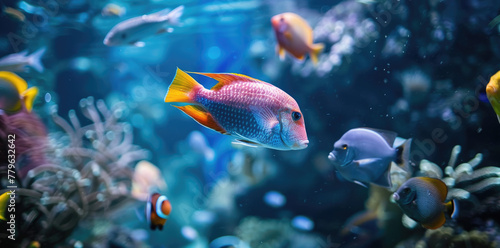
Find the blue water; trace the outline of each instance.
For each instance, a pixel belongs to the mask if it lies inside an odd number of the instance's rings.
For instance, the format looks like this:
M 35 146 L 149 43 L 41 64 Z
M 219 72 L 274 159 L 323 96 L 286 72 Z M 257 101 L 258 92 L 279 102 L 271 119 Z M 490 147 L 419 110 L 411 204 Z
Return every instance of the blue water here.
M 473 230 L 483 234 L 482 239 L 471 236 L 472 247 L 500 247 L 500 191 L 498 174 L 487 175 L 488 185 L 475 192 L 469 187 L 477 182 L 454 187 L 469 190 L 475 200 L 461 200 L 462 214 L 433 233 L 418 226 L 411 228 L 403 227 L 401 210 L 390 199 L 392 191 L 371 186 L 366 188 L 345 179 L 336 171 L 327 157 L 335 142 L 351 128 L 368 127 L 394 131 L 399 137 L 413 139 L 410 161 L 414 176 L 427 175 L 419 166 L 422 159 L 432 161 L 443 170 L 448 164 L 453 146 L 462 146 L 455 165 L 468 162 L 481 152 L 483 161 L 474 169 L 500 166 L 500 127 L 495 112 L 485 96 L 485 86 L 500 67 L 500 26 L 496 18 L 500 12 L 500 3 L 494 0 L 434 1 L 323 1 L 270 0 L 99 1 L 85 0 L 17 1 L 1 1 L 3 11 L 0 17 L 0 57 L 25 50 L 31 53 L 42 47 L 48 48 L 41 61 L 45 68 L 42 73 L 30 68 L 15 73 L 39 90 L 32 113 L 39 122 L 20 115 L 3 115 L 1 135 L 16 129 L 34 147 L 43 147 L 44 161 L 18 151 L 18 168 L 36 168 L 48 164 L 81 172 L 85 194 L 111 205 L 86 209 L 83 216 L 71 210 L 69 199 L 83 209 L 85 204 L 63 182 L 52 185 L 49 181 L 66 180 L 65 176 L 46 172 L 28 180 L 29 174 L 20 176 L 16 184 L 34 194 L 19 194 L 16 206 L 16 241 L 1 235 L 0 243 L 24 248 L 36 241 L 43 247 L 209 247 L 210 241 L 223 236 L 235 236 L 241 242 L 235 247 L 397 247 L 414 247 L 417 241 L 432 245 L 431 233 L 439 240 L 446 231 L 451 233 L 445 247 L 460 243 L 459 235 L 469 235 Z M 231 145 L 234 138 L 208 130 L 163 100 L 177 68 L 187 71 L 242 74 L 271 83 L 286 92 L 298 102 L 305 120 L 310 145 L 304 150 L 282 151 Z M 81 108 L 89 96 L 95 104 L 101 99 L 117 119 L 104 134 L 112 142 L 122 131 L 133 136 L 126 153 L 120 153 L 124 148 L 112 150 L 109 156 L 131 156 L 129 160 L 101 160 L 95 154 L 81 161 L 64 153 L 71 143 L 69 136 L 52 118 L 55 112 L 74 126 L 67 114 L 72 110 L 82 127 L 93 123 Z M 124 20 L 181 5 L 186 7 L 178 25 L 173 25 L 173 32 L 160 34 L 144 39 L 145 47 L 123 46 L 109 47 L 103 44 L 104 37 L 114 25 Z M 313 43 L 323 43 L 325 47 L 315 67 L 308 54 L 302 62 L 288 55 L 281 61 L 276 52 L 277 41 L 270 21 L 272 16 L 285 12 L 293 12 L 303 17 L 314 30 Z M 144 214 L 145 202 L 131 196 L 134 169 L 140 160 L 147 160 L 157 167 L 168 187 L 151 189 L 167 196 L 172 204 L 172 211 L 162 231 L 150 230 Z M 83 128 L 80 147 L 94 151 L 106 150 L 94 142 L 98 135 Z M 86 173 L 92 161 L 109 174 L 109 189 L 121 189 L 114 199 L 103 188 L 106 175 Z M 104 16 L 100 13 L 107 3 L 117 4 L 127 11 L 121 16 Z M 44 147 L 29 131 L 29 123 L 46 127 Z M 362 219 L 350 226 L 349 217 L 380 209 L 375 217 Z M 202 146 L 199 140 L 190 143 L 189 138 L 192 131 L 200 131 L 206 144 Z M 208 89 L 216 82 L 200 76 L 193 76 Z M 278 192 L 279 203 L 266 201 L 268 192 Z M 366 199 L 380 199 L 379 207 L 370 207 Z M 8 6 L 25 16 L 23 20 L 6 10 Z M 12 116 L 21 116 L 22 127 L 15 126 Z M 46 207 L 47 213 L 34 207 L 39 202 Z M 2 194 L 9 183 L 2 178 Z M 142 149 L 141 157 L 130 151 Z M 75 220 L 69 227 L 62 225 L 70 220 Z M 115 122 L 125 123 L 111 130 Z M 0 228 L 7 230 L 9 226 L 3 222 Z M 105 120 L 107 116 L 100 111 L 99 117 Z

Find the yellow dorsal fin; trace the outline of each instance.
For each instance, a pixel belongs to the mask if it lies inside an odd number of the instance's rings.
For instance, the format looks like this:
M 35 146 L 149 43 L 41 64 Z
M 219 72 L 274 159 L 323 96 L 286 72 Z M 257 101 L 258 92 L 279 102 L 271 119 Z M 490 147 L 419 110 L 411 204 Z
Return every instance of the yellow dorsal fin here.
M 173 106 L 179 109 L 192 118 L 200 124 L 210 129 L 214 130 L 223 134 L 227 134 L 227 131 L 218 124 L 212 116 L 211 114 L 206 111 L 203 107 L 195 105 L 188 105 L 184 106 Z
M 27 90 L 28 86 L 25 80 L 20 77 L 16 74 L 11 72 L 5 71 L 0 71 L 0 79 L 3 79 L 13 84 L 16 88 L 19 94 L 21 94 L 25 91 Z
M 434 178 L 425 177 L 421 177 L 419 178 L 428 183 L 432 185 L 438 190 L 440 199 L 443 203 L 446 199 L 446 198 L 448 191 L 446 184 L 442 181 L 438 179 Z
M 32 87 L 22 93 L 23 101 L 24 99 L 25 106 L 29 113 L 30 112 L 31 112 L 33 105 L 34 100 L 36 96 L 38 93 L 38 88 L 36 87 Z
M 232 73 L 208 73 L 192 72 L 188 72 L 190 73 L 202 75 L 209 77 L 218 81 L 216 85 L 211 88 L 211 90 L 218 90 L 224 86 L 227 85 L 231 84 L 237 81 L 251 82 L 262 83 L 266 83 L 262 81 L 245 75 Z
M 436 229 L 442 226 L 446 221 L 446 219 L 444 213 L 440 213 L 439 215 L 434 218 L 431 222 L 426 223 L 422 223 L 422 225 L 424 228 L 431 229 Z

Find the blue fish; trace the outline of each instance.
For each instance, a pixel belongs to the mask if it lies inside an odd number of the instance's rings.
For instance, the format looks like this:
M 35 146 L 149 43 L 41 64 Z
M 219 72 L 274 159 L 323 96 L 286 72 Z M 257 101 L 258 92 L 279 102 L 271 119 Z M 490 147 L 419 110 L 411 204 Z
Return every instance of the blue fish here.
M 368 128 L 356 128 L 348 131 L 334 144 L 334 148 L 328 157 L 338 172 L 346 179 L 366 187 L 370 183 L 385 187 L 392 187 L 389 173 L 392 160 L 409 172 L 408 162 L 411 139 L 406 140 L 401 146 L 393 148 L 393 143 L 397 136 L 395 132 Z
M 421 224 L 424 228 L 431 229 L 436 229 L 442 226 L 446 221 L 445 213 L 449 215 L 450 218 L 455 218 L 458 213 L 455 200 L 445 203 L 448 190 L 446 184 L 439 179 L 426 177 L 415 177 L 408 180 L 393 194 L 393 198 L 407 216 Z

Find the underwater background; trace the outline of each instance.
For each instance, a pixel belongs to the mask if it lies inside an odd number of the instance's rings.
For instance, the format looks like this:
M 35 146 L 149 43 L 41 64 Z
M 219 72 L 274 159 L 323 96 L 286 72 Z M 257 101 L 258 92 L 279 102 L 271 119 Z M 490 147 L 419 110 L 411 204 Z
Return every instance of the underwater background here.
M 0 247 L 352 247 L 500 247 L 500 123 L 484 91 L 491 78 L 500 68 L 500 0 L 355 0 L 337 1 L 250 0 L 114 1 L 78 0 L 14 1 L 2 0 L 0 19 L 0 57 L 24 51 L 31 54 L 42 49 L 43 71 L 29 66 L 14 72 L 38 91 L 31 111 L 0 112 L 0 170 L 1 194 L 12 189 L 7 187 L 16 185 L 15 218 L 15 240 L 9 237 L 11 224 L 0 220 Z M 303 150 L 283 151 L 232 145 L 233 138 L 207 129 L 163 100 L 177 68 L 188 71 L 243 74 L 272 84 L 286 92 L 298 102 L 304 117 L 309 140 L 309 146 Z M 387 189 L 372 185 L 367 188 L 348 181 L 338 174 L 328 159 L 334 143 L 347 131 L 359 126 L 394 131 L 400 137 L 413 140 L 409 159 L 413 169 L 411 175 L 391 170 L 393 181 L 404 181 L 413 175 L 442 178 L 449 188 L 447 200 L 457 199 L 460 214 L 435 231 L 405 223 L 402 211 L 390 198 L 397 188 Z M 282 61 L 276 53 L 277 40 L 270 20 L 273 15 L 291 11 L 304 18 L 313 30 L 314 43 L 323 43 L 325 47 L 315 66 L 308 55 L 302 62 L 289 55 Z M 143 39 L 145 46 L 106 46 L 102 41 L 112 27 L 123 20 L 184 5 L 184 12 L 174 30 Z M 167 196 L 173 209 L 162 230 L 150 230 L 145 212 L 148 195 L 154 192 Z M 7 156 L 11 140 L 16 146 L 15 181 L 11 182 Z M 216 83 L 202 77 L 194 77 L 208 89 Z M 0 101 L 10 96 L 0 90 Z

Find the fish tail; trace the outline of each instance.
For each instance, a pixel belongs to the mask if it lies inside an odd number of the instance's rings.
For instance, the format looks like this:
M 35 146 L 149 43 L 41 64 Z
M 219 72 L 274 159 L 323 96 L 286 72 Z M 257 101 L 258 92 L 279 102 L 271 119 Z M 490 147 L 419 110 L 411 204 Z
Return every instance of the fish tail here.
M 7 221 L 6 214 L 7 205 L 9 198 L 9 196 L 7 192 L 6 192 L 1 195 L 0 196 L 0 220 Z
M 31 112 L 33 105 L 34 100 L 36 96 L 38 93 L 38 88 L 36 87 L 31 87 L 24 92 L 22 93 L 25 106 L 29 113 L 30 112 Z
M 195 100 L 196 93 L 204 87 L 186 73 L 178 68 L 177 69 L 176 74 L 169 88 L 164 101 L 167 102 L 190 103 L 196 103 Z
M 317 44 L 313 44 L 311 49 L 310 56 L 312 61 L 314 65 L 317 65 L 318 61 L 318 57 L 321 52 L 322 52 L 324 48 L 324 44 L 323 43 L 319 43 Z
M 32 67 L 39 72 L 43 72 L 44 70 L 44 68 L 41 62 L 41 58 L 47 49 L 44 47 L 35 52 L 29 56 L 29 63 L 31 67 Z
M 456 219 L 457 218 L 459 214 L 459 211 L 458 202 L 454 199 L 445 204 L 445 211 L 452 219 Z
M 412 175 L 413 171 L 409 163 L 411 142 L 413 140 L 410 138 L 405 141 L 402 145 L 396 148 L 397 153 L 396 156 L 396 161 L 395 159 L 396 164 L 407 172 L 411 175 Z
M 168 23 L 172 25 L 178 25 L 179 23 L 180 17 L 181 17 L 183 13 L 184 7 L 185 6 L 181 5 L 169 12 L 165 17 L 166 20 L 168 20 Z

